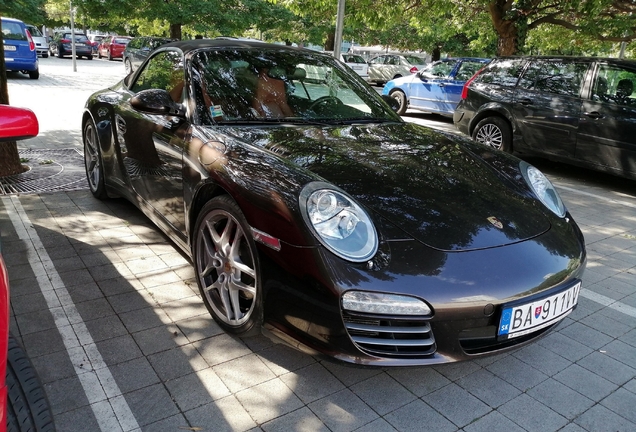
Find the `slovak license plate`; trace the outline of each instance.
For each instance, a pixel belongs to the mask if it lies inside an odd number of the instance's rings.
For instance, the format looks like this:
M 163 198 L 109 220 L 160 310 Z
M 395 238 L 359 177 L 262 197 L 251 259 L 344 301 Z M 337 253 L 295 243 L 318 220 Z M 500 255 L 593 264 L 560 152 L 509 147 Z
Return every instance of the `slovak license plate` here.
M 16 46 L 10 45 L 4 45 L 4 50 L 7 51 L 15 51 L 17 50 Z
M 533 332 L 557 322 L 562 319 L 571 312 L 577 303 L 581 286 L 581 282 L 579 282 L 566 290 L 545 298 L 521 305 L 503 309 L 499 326 L 498 335 L 508 339 L 525 335 Z
M 86 45 L 83 43 L 76 43 L 75 45 L 79 47 L 82 47 Z

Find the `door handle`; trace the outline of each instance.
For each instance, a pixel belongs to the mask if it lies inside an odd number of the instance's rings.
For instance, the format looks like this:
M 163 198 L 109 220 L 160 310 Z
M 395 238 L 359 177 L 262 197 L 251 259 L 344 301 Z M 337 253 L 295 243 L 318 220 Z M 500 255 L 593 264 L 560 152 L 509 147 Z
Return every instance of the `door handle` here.
M 439 83 L 439 87 L 445 87 L 445 83 Z
M 531 99 L 525 98 L 521 99 L 518 101 L 523 105 L 531 105 L 533 103 Z
M 590 118 L 595 119 L 603 118 L 603 115 L 597 111 L 594 111 L 590 112 L 585 112 L 584 115 Z

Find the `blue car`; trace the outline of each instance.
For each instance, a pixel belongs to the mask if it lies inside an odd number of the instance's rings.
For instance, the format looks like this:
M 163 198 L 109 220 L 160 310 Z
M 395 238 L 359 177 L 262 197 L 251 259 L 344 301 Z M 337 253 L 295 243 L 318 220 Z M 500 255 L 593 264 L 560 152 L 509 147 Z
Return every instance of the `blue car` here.
M 5 62 L 7 71 L 13 71 L 22 72 L 28 74 L 31 79 L 39 79 L 39 66 L 35 42 L 28 31 L 24 22 L 16 19 L 2 17 L 1 22 L 1 26 L 3 37 Z
M 490 61 L 490 59 L 480 58 L 448 58 L 431 63 L 415 74 L 398 78 L 387 82 L 383 89 L 383 94 L 391 96 L 399 102 L 398 114 L 403 115 L 408 108 L 445 115 L 452 116 L 456 107 L 460 100 L 461 93 L 465 82 Z

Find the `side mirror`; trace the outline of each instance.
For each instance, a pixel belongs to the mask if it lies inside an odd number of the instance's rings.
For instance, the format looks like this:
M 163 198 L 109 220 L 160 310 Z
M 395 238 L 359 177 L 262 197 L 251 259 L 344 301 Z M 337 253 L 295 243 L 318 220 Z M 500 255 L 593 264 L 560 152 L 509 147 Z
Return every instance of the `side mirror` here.
M 14 141 L 36 137 L 39 132 L 39 124 L 36 116 L 31 110 L 23 108 L 19 108 L 6 105 L 0 105 L 0 142 L 9 141 Z
M 149 89 L 141 91 L 131 98 L 130 103 L 133 108 L 139 111 L 154 114 L 158 114 L 171 115 L 183 117 L 186 114 L 184 108 L 181 104 L 175 103 L 170 95 L 166 90 L 160 89 Z
M 399 102 L 394 98 L 388 95 L 381 95 L 382 99 L 389 105 L 392 110 L 392 111 L 396 112 L 399 110 L 400 106 Z

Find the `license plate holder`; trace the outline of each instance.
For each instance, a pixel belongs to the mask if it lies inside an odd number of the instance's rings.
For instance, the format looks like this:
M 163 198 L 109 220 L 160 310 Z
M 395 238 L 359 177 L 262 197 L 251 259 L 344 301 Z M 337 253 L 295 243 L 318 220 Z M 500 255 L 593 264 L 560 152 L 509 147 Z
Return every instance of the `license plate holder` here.
M 566 289 L 555 294 L 515 306 L 504 307 L 502 312 L 498 329 L 498 337 L 501 339 L 510 339 L 531 333 L 553 324 L 563 319 L 573 310 L 577 303 L 581 285 L 580 281 L 574 285 Z
M 17 50 L 16 46 L 10 45 L 4 45 L 4 50 L 7 51 L 17 51 Z

